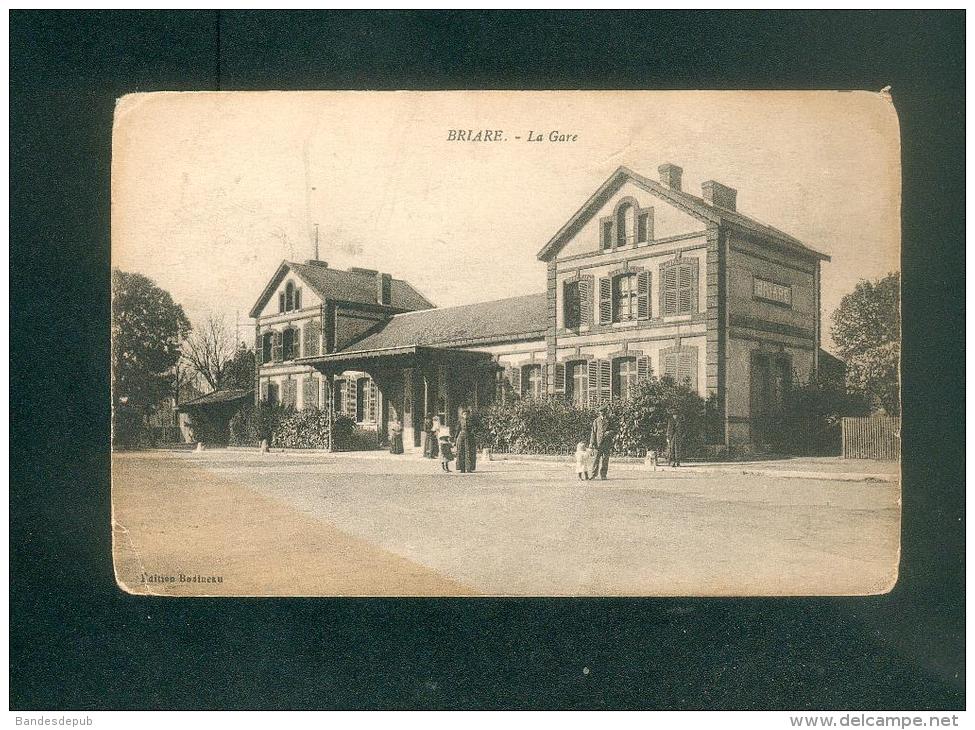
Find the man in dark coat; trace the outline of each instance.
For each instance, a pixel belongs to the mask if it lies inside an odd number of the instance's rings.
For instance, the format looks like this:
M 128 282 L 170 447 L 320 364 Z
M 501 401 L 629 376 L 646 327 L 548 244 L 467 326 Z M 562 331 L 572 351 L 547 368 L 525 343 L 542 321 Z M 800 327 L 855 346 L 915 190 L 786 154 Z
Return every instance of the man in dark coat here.
M 590 440 L 590 447 L 595 451 L 590 479 L 595 479 L 597 474 L 604 481 L 607 477 L 609 458 L 612 447 L 614 435 L 611 430 L 606 408 L 604 406 L 593 421 Z
M 680 419 L 676 413 L 672 413 L 667 424 L 667 438 L 669 454 L 669 466 L 680 467 L 682 431 Z

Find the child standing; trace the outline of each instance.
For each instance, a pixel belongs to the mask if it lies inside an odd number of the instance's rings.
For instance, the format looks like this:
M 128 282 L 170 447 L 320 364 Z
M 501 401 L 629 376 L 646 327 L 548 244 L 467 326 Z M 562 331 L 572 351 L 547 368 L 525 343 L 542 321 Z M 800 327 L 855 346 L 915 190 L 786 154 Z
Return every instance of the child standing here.
M 449 463 L 454 457 L 452 452 L 450 432 L 449 428 L 445 425 L 440 427 L 438 434 L 438 438 L 442 469 L 446 472 L 450 472 Z
M 584 441 L 578 442 L 575 454 L 576 462 L 576 472 L 580 480 L 590 480 L 589 470 L 592 460 L 592 454 Z

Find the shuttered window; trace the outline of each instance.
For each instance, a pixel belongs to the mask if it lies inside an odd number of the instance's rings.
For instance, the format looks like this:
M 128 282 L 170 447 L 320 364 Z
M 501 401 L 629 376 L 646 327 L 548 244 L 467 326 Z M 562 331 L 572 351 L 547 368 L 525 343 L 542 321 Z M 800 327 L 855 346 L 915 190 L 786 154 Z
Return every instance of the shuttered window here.
M 697 311 L 698 288 L 698 263 L 696 259 L 689 261 L 680 261 L 664 264 L 660 271 L 660 300 L 661 315 L 666 316 L 693 313 Z
M 270 406 L 276 406 L 280 401 L 280 389 L 278 385 L 268 381 L 267 386 L 265 402 Z
M 637 359 L 634 357 L 624 357 L 613 360 L 612 385 L 613 399 L 626 399 L 632 396 L 638 380 Z
M 521 392 L 523 396 L 536 398 L 540 398 L 544 392 L 544 380 L 542 366 L 538 364 L 522 366 L 521 381 Z
M 686 346 L 679 348 L 667 348 L 661 351 L 662 373 L 664 377 L 668 377 L 680 384 L 686 384 L 696 392 L 698 388 L 698 348 Z
M 567 399 L 574 404 L 581 406 L 586 404 L 588 397 L 588 383 L 587 362 L 583 361 L 578 361 L 569 364 L 565 369 L 565 382 Z
M 613 278 L 612 306 L 613 310 L 613 322 L 624 322 L 636 319 L 637 313 L 637 276 L 633 274 L 622 274 Z
M 274 335 L 271 331 L 262 335 L 261 354 L 261 363 L 263 364 L 272 362 L 274 345 Z

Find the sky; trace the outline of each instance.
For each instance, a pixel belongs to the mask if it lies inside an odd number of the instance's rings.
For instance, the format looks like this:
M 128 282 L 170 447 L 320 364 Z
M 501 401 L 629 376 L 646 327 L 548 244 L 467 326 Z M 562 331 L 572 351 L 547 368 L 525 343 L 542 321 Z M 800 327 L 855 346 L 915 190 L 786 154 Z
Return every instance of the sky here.
M 668 161 L 683 167 L 683 189 L 699 194 L 701 181 L 712 179 L 737 189 L 738 211 L 783 230 L 832 258 L 822 269 L 824 345 L 830 348 L 828 317 L 860 278 L 876 278 L 900 269 L 900 145 L 897 115 L 889 98 L 878 92 L 185 92 L 128 95 L 117 103 L 113 143 L 112 266 L 147 275 L 174 297 L 195 324 L 214 314 L 241 323 L 244 340 L 251 340 L 248 312 L 281 261 L 313 258 L 317 223 L 320 257 L 336 269 L 357 266 L 379 270 L 407 280 L 440 307 L 544 291 L 546 266 L 536 258 L 538 251 L 620 164 L 656 180 L 658 165 Z M 502 130 L 498 142 L 448 141 L 449 130 Z M 576 136 L 574 141 L 548 141 L 551 132 Z

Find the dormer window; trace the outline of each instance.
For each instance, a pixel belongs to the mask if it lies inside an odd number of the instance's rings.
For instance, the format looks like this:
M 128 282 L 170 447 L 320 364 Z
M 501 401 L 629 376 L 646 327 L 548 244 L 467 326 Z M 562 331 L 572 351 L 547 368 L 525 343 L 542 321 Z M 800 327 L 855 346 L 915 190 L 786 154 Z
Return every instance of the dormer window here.
M 612 214 L 600 219 L 599 237 L 600 235 L 599 247 L 602 252 L 616 249 L 636 246 L 643 243 L 650 243 L 653 239 L 653 207 L 641 208 L 639 204 L 634 198 L 628 197 L 619 201 Z

